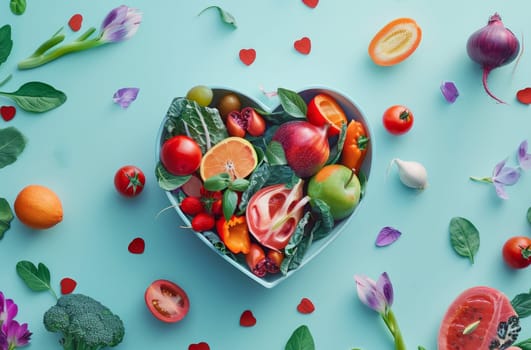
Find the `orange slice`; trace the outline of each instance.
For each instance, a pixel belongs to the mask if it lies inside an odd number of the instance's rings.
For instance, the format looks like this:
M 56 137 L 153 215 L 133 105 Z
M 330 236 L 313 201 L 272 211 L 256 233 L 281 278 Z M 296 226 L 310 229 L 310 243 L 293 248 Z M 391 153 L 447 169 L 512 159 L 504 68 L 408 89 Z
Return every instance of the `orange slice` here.
M 215 175 L 223 173 L 228 173 L 233 180 L 239 178 L 245 178 L 255 169 L 258 161 L 256 151 L 250 142 L 240 137 L 229 137 L 215 145 L 205 153 L 202 159 L 200 167 L 200 174 L 203 181 Z

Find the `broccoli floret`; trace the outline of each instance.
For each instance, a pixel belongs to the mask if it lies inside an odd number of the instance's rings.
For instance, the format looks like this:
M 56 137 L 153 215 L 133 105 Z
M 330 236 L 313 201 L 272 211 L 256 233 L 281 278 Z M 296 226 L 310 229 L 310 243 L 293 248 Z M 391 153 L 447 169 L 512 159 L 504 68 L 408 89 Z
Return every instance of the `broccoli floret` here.
M 88 296 L 81 294 L 68 294 L 62 296 L 58 299 L 57 303 L 45 312 L 43 320 L 44 326 L 48 331 L 62 334 L 61 344 L 64 350 L 97 350 L 118 345 L 123 339 L 125 332 L 124 324 L 120 318 L 99 302 Z

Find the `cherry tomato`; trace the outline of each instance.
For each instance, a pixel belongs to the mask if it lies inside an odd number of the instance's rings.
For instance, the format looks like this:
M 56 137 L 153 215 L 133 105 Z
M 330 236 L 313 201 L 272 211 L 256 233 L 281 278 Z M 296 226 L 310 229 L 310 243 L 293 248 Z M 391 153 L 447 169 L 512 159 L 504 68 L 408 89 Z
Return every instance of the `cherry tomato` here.
M 384 113 L 382 119 L 384 127 L 386 128 L 388 132 L 394 135 L 400 135 L 405 133 L 409 131 L 413 125 L 414 119 L 413 113 L 406 107 L 401 105 L 395 105 L 388 108 Z
M 139 195 L 142 191 L 144 187 L 145 183 L 145 176 L 141 169 L 135 166 L 131 165 L 127 165 L 122 167 L 115 173 L 114 180 L 114 184 L 117 191 L 121 194 L 127 197 L 133 197 Z
M 508 239 L 505 243 L 502 249 L 502 253 L 504 260 L 508 266 L 517 269 L 525 268 L 531 264 L 531 238 L 523 236 L 515 236 Z
M 318 94 L 308 103 L 307 117 L 309 122 L 317 126 L 322 126 L 329 125 L 328 132 L 328 136 L 334 136 L 340 133 L 342 125 L 348 122 L 345 112 L 343 110 L 334 98 L 326 94 Z
M 174 175 L 181 176 L 190 175 L 198 169 L 201 163 L 202 155 L 201 149 L 195 140 L 185 135 L 177 135 L 165 141 L 161 149 L 160 157 L 163 165 L 167 171 Z
M 164 322 L 173 323 L 182 320 L 188 312 L 190 307 L 189 298 L 183 289 L 171 281 L 161 279 L 153 282 L 146 290 L 144 294 L 146 306 L 157 319 Z

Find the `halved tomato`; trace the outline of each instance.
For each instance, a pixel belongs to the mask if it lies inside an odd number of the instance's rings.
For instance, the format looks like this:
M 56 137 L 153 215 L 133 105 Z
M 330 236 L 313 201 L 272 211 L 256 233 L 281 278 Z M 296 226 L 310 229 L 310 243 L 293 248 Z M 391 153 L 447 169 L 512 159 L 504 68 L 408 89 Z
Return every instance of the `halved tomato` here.
M 146 305 L 150 311 L 158 320 L 169 323 L 177 322 L 183 319 L 189 311 L 190 305 L 188 296 L 183 289 L 171 281 L 162 279 L 152 282 L 145 292 L 145 301 Z
M 420 44 L 422 33 L 421 29 L 417 23 L 412 18 L 397 18 L 386 25 L 374 36 L 369 45 L 368 51 L 371 58 L 376 64 L 383 66 L 390 66 L 400 63 L 412 54 Z
M 314 125 L 321 126 L 329 125 L 328 132 L 328 136 L 334 136 L 340 133 L 342 125 L 348 122 L 345 112 L 343 110 L 334 98 L 326 94 L 318 94 L 308 103 L 307 115 L 308 121 Z

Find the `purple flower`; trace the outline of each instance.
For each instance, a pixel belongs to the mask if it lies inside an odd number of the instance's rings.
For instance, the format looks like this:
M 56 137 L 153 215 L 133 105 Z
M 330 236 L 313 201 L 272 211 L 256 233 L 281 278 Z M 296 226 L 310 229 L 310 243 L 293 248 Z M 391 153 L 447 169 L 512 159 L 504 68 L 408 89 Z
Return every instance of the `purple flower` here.
M 18 308 L 12 299 L 6 299 L 0 290 L 0 319 L 1 331 L 5 331 L 10 322 L 14 319 L 18 312 Z
M 110 11 L 103 21 L 102 26 L 101 40 L 105 42 L 119 42 L 131 38 L 137 31 L 142 19 L 142 14 L 139 10 L 122 5 Z
M 123 108 L 127 108 L 137 97 L 139 90 L 138 88 L 122 88 L 120 89 L 114 93 L 113 97 L 113 101 L 118 104 Z
M 505 185 L 514 185 L 518 180 L 520 176 L 519 170 L 515 168 L 505 166 L 506 160 L 503 160 L 496 165 L 493 171 L 491 179 L 494 185 L 497 196 L 503 199 L 509 199 L 505 191 Z
M 7 337 L 1 330 L 0 332 L 0 350 L 8 350 L 8 346 L 9 346 L 8 342 Z
M 401 232 L 396 229 L 392 227 L 383 227 L 377 236 L 375 244 L 379 247 L 387 246 L 393 243 L 401 236 Z
M 9 345 L 9 349 L 13 349 L 27 345 L 28 345 L 32 334 L 28 329 L 27 323 L 20 324 L 14 320 L 9 323 L 7 328 L 6 335 L 7 340 Z
M 531 154 L 526 152 L 528 148 L 528 144 L 527 140 L 525 140 L 519 145 L 518 152 L 518 161 L 520 166 L 523 170 L 527 170 L 531 169 Z
M 448 82 L 443 82 L 440 87 L 442 93 L 447 102 L 452 103 L 454 103 L 459 95 L 459 93 L 454 83 L 452 82 L 446 81 Z
M 375 282 L 371 279 L 365 276 L 355 275 L 354 278 L 356 282 L 357 290 L 359 299 L 366 305 L 377 312 L 382 315 L 386 315 L 393 302 L 393 288 L 390 280 L 386 272 L 382 273 L 377 282 Z

